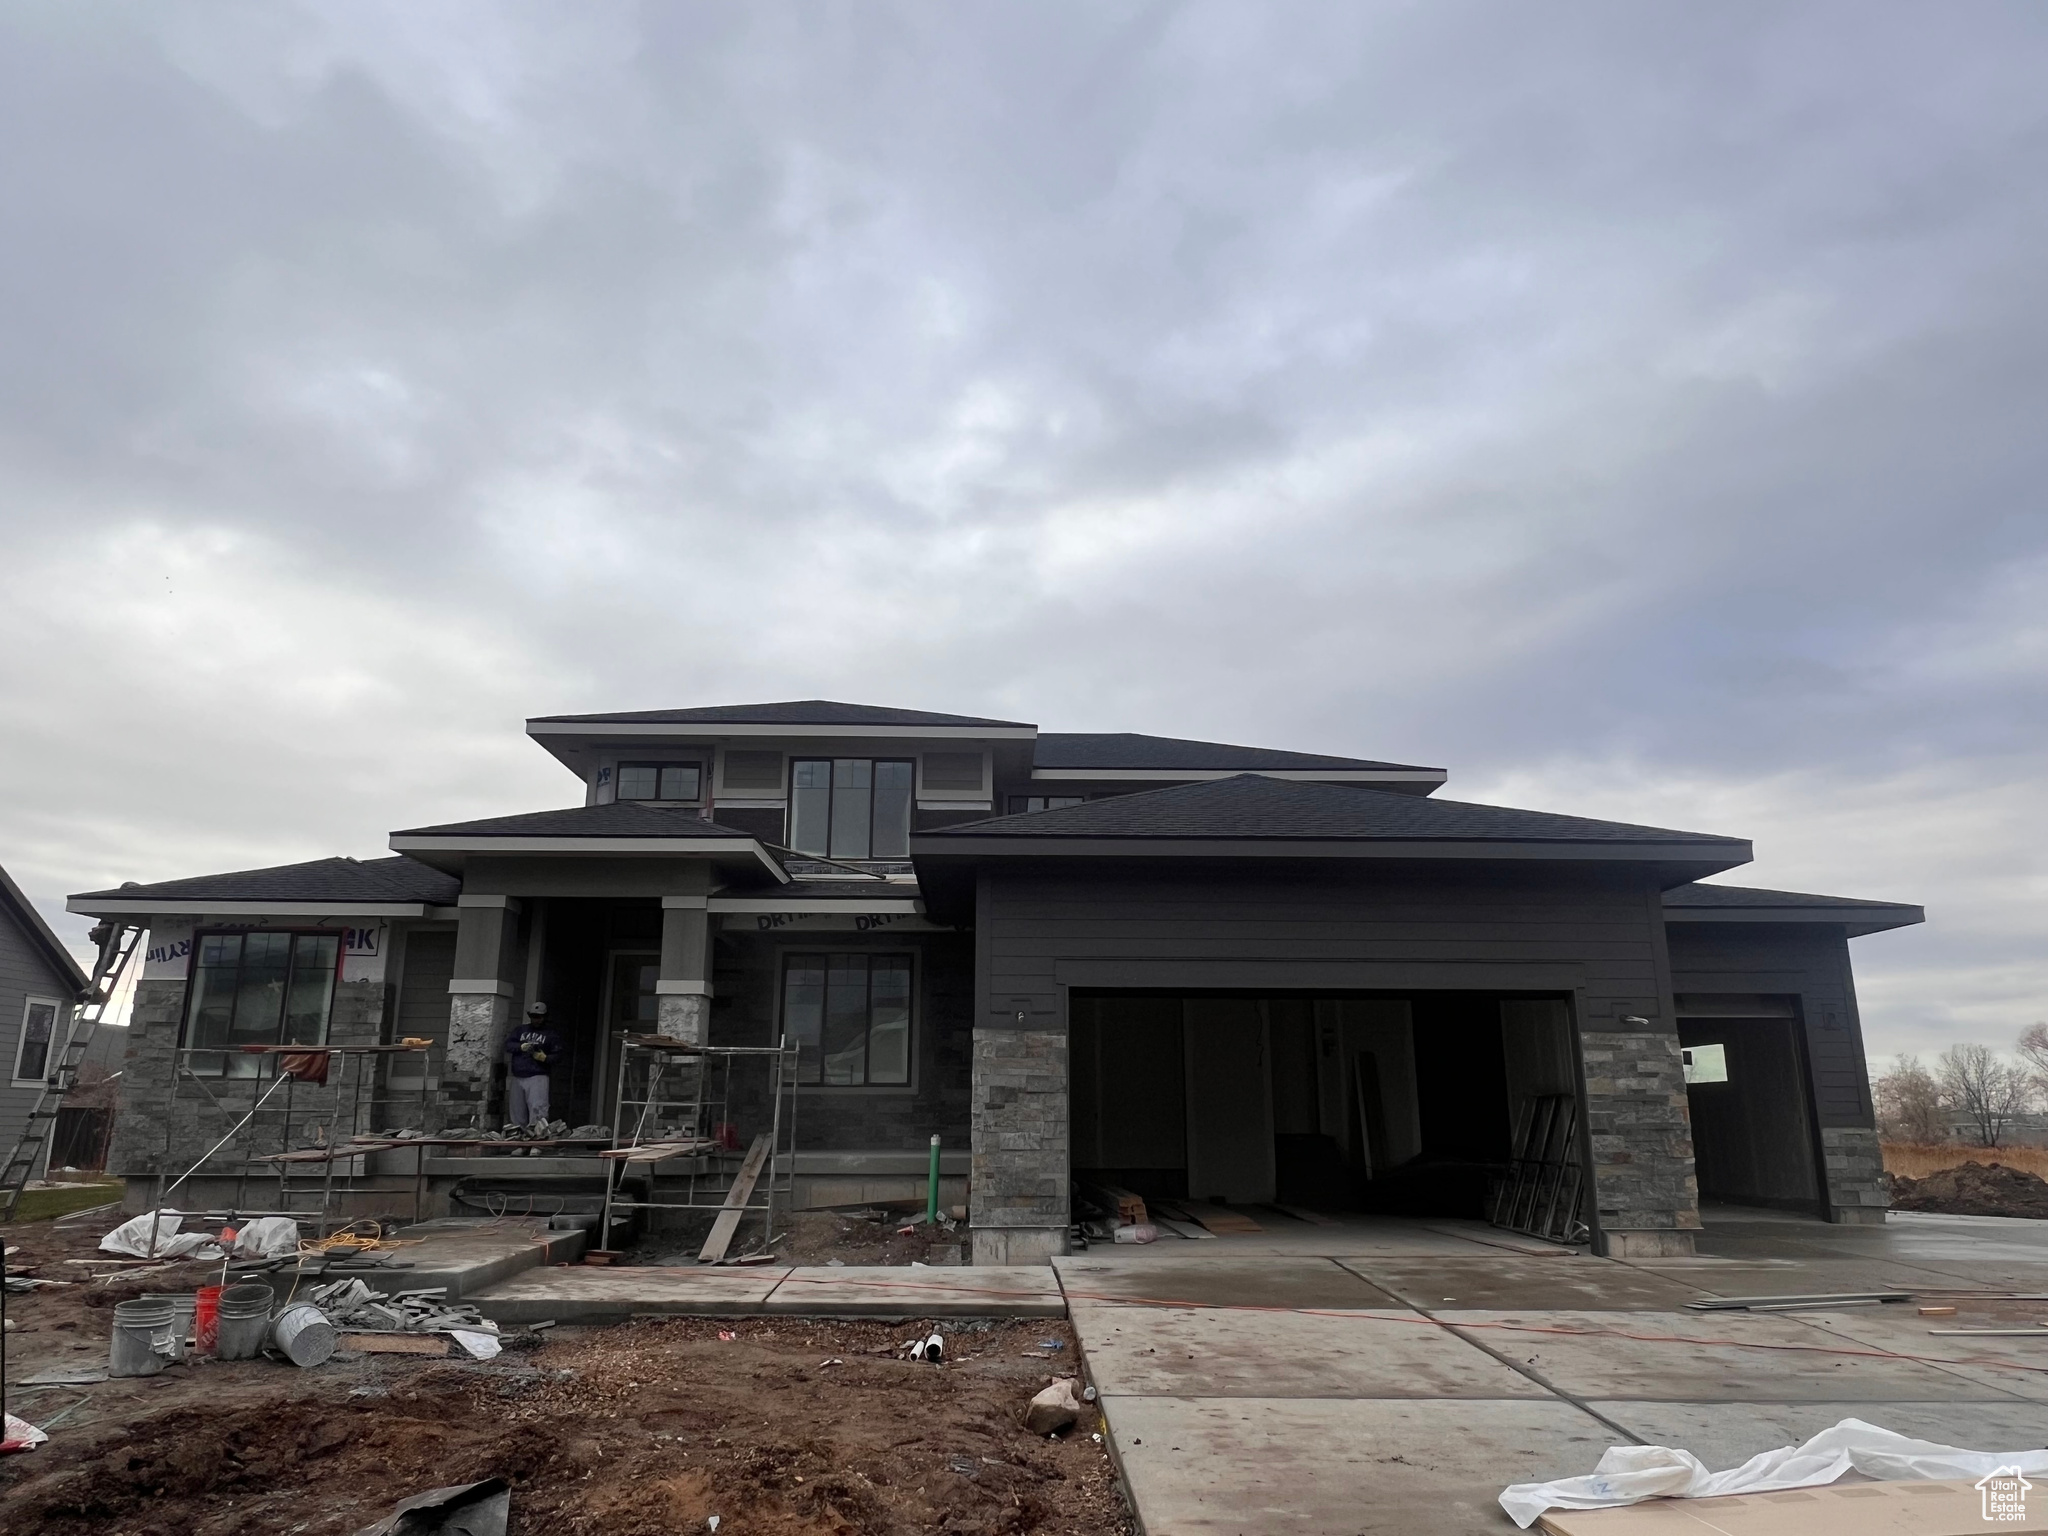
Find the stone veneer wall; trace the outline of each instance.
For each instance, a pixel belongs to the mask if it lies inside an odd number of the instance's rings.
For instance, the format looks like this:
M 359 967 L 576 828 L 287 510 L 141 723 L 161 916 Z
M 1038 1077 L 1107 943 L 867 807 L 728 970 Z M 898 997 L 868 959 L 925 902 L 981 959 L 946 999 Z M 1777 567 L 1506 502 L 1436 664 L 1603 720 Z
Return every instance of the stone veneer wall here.
M 1065 1251 L 1069 1221 L 1069 1113 L 1068 1040 L 1064 1029 L 975 1029 L 972 1058 L 970 1212 L 974 1264 L 1039 1263 Z
M 1859 1127 L 1822 1127 L 1821 1134 L 1824 1165 L 1824 1182 L 1831 1221 L 1847 1224 L 1883 1225 L 1889 1202 L 1878 1135 L 1874 1129 Z
M 109 1171 L 124 1177 L 179 1176 L 230 1129 L 271 1082 L 267 1079 L 210 1077 L 178 1086 L 174 1076 L 187 987 L 185 981 L 145 980 L 137 983 L 122 1068 L 120 1104 L 108 1159 Z M 336 1128 L 338 1087 L 300 1083 L 275 1095 L 259 1120 L 245 1133 L 258 1152 L 278 1150 L 282 1123 L 272 1114 L 290 1094 L 293 1132 L 310 1141 L 314 1125 Z M 330 1015 L 329 1044 L 376 1044 L 384 1029 L 385 989 L 383 982 L 345 981 L 336 984 Z M 220 1172 L 239 1172 L 241 1139 L 220 1154 Z M 374 1058 L 356 1058 L 349 1073 Z M 147 1197 L 147 1190 L 131 1194 L 131 1203 Z M 349 1133 L 345 1108 L 340 1133 Z
M 1611 1257 L 1643 1257 L 1692 1253 L 1692 1234 L 1700 1225 L 1688 1104 L 1677 1032 L 1651 1027 L 1637 1030 L 1582 1030 L 1580 1037 L 1586 1084 L 1586 1106 L 1599 1225 Z

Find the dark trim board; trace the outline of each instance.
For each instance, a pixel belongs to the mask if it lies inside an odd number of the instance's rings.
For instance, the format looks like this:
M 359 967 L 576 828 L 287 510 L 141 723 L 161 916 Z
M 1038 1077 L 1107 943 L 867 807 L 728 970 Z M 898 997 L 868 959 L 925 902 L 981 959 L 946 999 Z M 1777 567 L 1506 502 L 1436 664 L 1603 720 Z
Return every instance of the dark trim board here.
M 1395 995 L 1418 991 L 1471 991 L 1552 995 L 1575 994 L 1584 984 L 1584 967 L 1571 964 L 1533 964 L 1514 960 L 1443 962 L 1430 961 L 1110 958 L 1057 959 L 1053 979 L 1064 989 L 1146 990 L 1163 992 L 1252 991 L 1267 994 L 1311 992 L 1321 995 L 1356 993 Z

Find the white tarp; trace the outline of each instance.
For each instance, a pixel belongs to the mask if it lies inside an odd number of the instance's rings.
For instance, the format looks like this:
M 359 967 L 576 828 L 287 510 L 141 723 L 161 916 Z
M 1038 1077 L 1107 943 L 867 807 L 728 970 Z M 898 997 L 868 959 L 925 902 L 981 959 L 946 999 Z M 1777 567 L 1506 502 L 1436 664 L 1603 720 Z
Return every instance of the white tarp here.
M 252 1219 L 243 1225 L 236 1237 L 234 1252 L 239 1257 L 285 1257 L 297 1254 L 300 1240 L 298 1224 L 292 1217 L 272 1216 Z
M 167 1259 L 198 1255 L 203 1248 L 205 1257 L 220 1257 L 218 1245 L 209 1233 L 180 1233 L 183 1215 L 175 1210 L 166 1209 L 132 1218 L 106 1234 L 99 1243 L 100 1250 L 135 1257 Z M 152 1221 L 155 1225 L 155 1243 L 151 1241 Z
M 1657 1446 L 1618 1446 L 1607 1449 L 1591 1475 L 1549 1482 L 1512 1485 L 1500 1495 L 1500 1504 L 1519 1527 L 1528 1528 L 1547 1508 L 1588 1509 L 1632 1504 L 1654 1498 L 1698 1498 L 1774 1491 L 1832 1483 L 1851 1470 L 1883 1481 L 1976 1478 L 2007 1468 L 2032 1476 L 2048 1474 L 2048 1450 L 1979 1452 L 1920 1441 L 1853 1418 L 1846 1419 L 1799 1445 L 1761 1453 L 1736 1468 L 1715 1474 L 1688 1451 Z

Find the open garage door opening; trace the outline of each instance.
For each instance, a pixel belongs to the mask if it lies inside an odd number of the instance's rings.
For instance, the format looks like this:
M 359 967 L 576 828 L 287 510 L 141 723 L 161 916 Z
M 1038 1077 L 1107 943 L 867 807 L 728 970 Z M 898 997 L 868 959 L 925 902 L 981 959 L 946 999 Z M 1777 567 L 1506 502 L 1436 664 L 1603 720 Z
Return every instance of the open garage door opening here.
M 1481 1219 L 1530 1230 L 1546 1210 L 1559 1236 L 1576 1220 L 1584 1181 L 1575 1043 L 1566 999 L 1429 991 L 1405 996 L 1329 996 L 1080 992 L 1071 997 L 1072 1165 L 1077 1178 L 1130 1190 L 1150 1199 Z
M 1795 1000 L 1789 997 L 1679 997 L 1679 1036 L 1684 1058 L 1700 1200 L 1826 1215 L 1809 1077 Z

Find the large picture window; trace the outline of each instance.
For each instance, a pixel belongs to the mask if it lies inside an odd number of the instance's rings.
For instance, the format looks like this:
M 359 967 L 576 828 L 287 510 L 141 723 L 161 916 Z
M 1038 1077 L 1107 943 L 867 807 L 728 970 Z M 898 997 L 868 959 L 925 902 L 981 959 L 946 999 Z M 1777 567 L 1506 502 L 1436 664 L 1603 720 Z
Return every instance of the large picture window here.
M 796 759 L 792 764 L 790 845 L 797 851 L 835 859 L 907 858 L 915 764 L 909 761 L 857 759 Z
M 199 935 L 193 971 L 185 1041 L 189 1050 L 218 1053 L 191 1057 L 192 1070 L 235 1076 L 261 1075 L 263 1058 L 240 1054 L 242 1045 L 325 1044 L 340 952 L 339 934 L 252 931 Z
M 910 1025 L 912 958 L 904 954 L 835 953 L 787 955 L 784 970 L 784 1029 L 799 1049 L 798 1083 L 827 1086 L 866 1086 L 907 1085 L 910 1080 Z
M 13 1079 L 17 1084 L 40 1083 L 47 1077 L 62 1005 L 57 1000 L 30 997 L 26 1002 L 13 1071 Z

